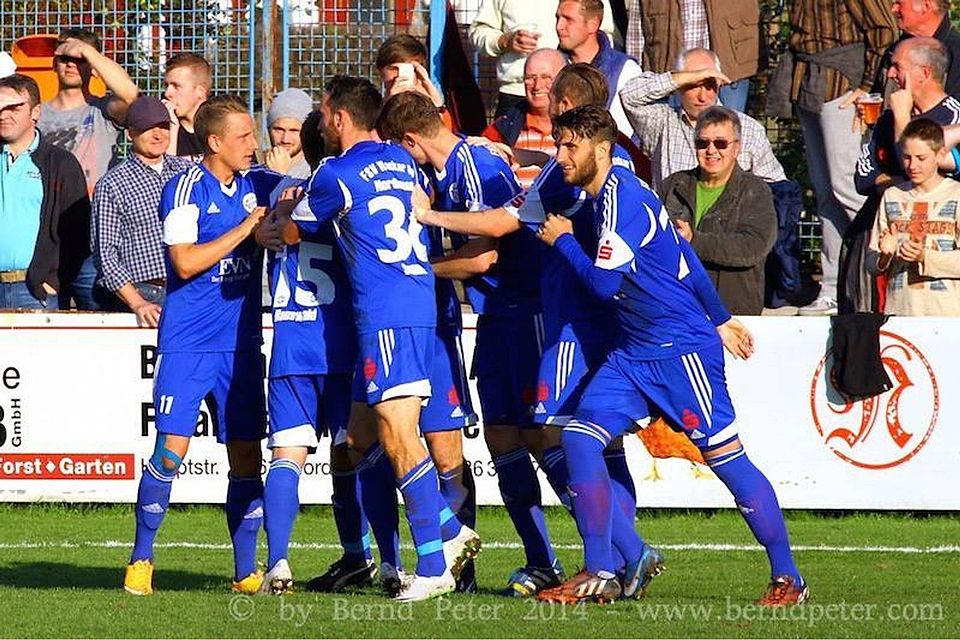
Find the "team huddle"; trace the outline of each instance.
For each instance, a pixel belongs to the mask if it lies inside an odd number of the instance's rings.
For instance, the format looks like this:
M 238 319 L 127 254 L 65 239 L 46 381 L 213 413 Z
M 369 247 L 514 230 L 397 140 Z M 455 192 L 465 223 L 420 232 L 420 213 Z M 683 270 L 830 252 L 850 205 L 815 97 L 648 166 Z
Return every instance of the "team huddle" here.
M 368 80 L 337 75 L 325 85 L 322 103 L 302 124 L 303 151 L 314 172 L 305 183 L 252 165 L 257 144 L 246 105 L 227 96 L 208 99 L 196 116 L 195 131 L 207 149 L 203 160 L 166 183 L 160 205 L 167 274 L 167 300 L 160 320 L 154 394 L 158 440 L 138 486 L 135 542 L 123 587 L 138 596 L 152 593 L 153 543 L 169 504 L 171 484 L 188 449 L 202 400 L 216 417 L 218 441 L 226 444 L 230 468 L 226 510 L 235 563 L 233 591 L 284 594 L 294 587 L 287 552 L 298 508 L 300 470 L 322 436 L 329 436 L 335 521 L 343 553 L 326 573 L 305 583 L 307 590 L 334 591 L 378 581 L 386 594 L 402 602 L 476 590 L 474 564 L 481 547 L 472 474 L 463 459 L 462 428 L 477 423 L 467 381 L 457 280 L 478 317 L 473 377 L 501 495 L 525 551 L 523 566 L 508 576 L 505 595 L 568 603 L 640 598 L 664 566 L 663 556 L 636 531 L 636 490 L 624 457 L 622 437 L 660 417 L 690 440 L 726 487 L 770 560 L 771 581 L 759 603 L 773 606 L 803 603 L 809 591 L 795 563 L 774 489 L 743 451 L 725 381 L 723 348 L 740 358 L 753 352 L 752 334 L 727 311 L 692 248 L 678 233 L 656 195 L 637 176 L 607 108 L 606 79 L 588 64 L 573 64 L 558 73 L 549 92 L 557 152 L 526 191 L 498 150 L 451 132 L 431 99 L 411 90 L 385 99 Z M 584 546 L 584 570 L 569 578 L 556 558 L 545 520 L 534 458 L 576 523 Z M 260 248 L 266 248 L 273 303 L 274 340 L 268 373 L 262 369 L 260 325 Z M 400 559 L 398 489 L 416 553 L 416 567 L 405 568 Z M 267 572 L 257 571 L 257 537 L 262 525 L 268 544 Z M 262 438 L 273 455 L 265 480 L 260 475 Z M 374 562 L 369 532 L 373 532 L 380 562 Z

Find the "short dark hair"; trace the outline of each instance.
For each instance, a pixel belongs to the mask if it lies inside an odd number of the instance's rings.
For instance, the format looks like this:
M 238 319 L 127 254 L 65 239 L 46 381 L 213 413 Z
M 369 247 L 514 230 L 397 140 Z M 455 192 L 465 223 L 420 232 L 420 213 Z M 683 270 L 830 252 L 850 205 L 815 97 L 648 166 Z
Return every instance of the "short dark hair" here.
M 902 146 L 907 139 L 917 139 L 926 142 L 934 151 L 938 151 L 945 146 L 944 135 L 942 127 L 931 119 L 927 118 L 917 118 L 908 123 L 901 134 L 898 143 Z
M 208 141 L 210 135 L 223 135 L 225 126 L 225 117 L 232 113 L 250 114 L 247 106 L 237 95 L 225 94 L 210 98 L 201 104 L 197 111 L 194 121 L 195 132 L 207 151 L 211 151 Z
M 435 136 L 443 125 L 439 111 L 430 99 L 421 93 L 414 91 L 404 91 L 387 99 L 383 105 L 377 123 L 377 129 L 382 139 L 400 141 L 406 133 L 415 133 L 429 137 Z
M 300 139 L 304 156 L 308 164 L 311 168 L 315 168 L 319 163 L 325 154 L 325 141 L 322 130 L 322 113 L 315 109 L 309 113 L 303 122 L 300 134 Z
M 741 140 L 741 120 L 734 110 L 718 105 L 714 105 L 704 110 L 697 118 L 695 129 L 695 135 L 699 135 L 700 131 L 707 126 L 728 123 L 732 124 L 735 140 Z
M 606 142 L 610 143 L 612 149 L 617 140 L 618 132 L 616 123 L 605 106 L 591 104 L 575 107 L 553 118 L 553 138 L 557 141 L 561 140 L 563 130 L 570 131 L 575 137 L 585 140 L 590 140 L 594 143 Z
M 418 39 L 408 34 L 404 33 L 392 36 L 383 42 L 377 52 L 375 64 L 378 71 L 394 64 L 415 61 L 425 65 L 429 54 L 424 44 Z
M 73 27 L 75 28 L 68 28 L 60 32 L 57 38 L 57 43 L 60 44 L 71 38 L 79 40 L 94 47 L 98 52 L 102 52 L 101 42 L 99 36 L 94 32 L 87 29 Z
M 608 100 L 608 84 L 604 74 L 588 63 L 576 63 L 562 68 L 555 77 L 551 89 L 552 94 L 557 102 L 566 97 L 574 106 L 595 105 L 606 105 Z
M 596 18 L 602 20 L 604 11 L 604 5 L 602 0 L 561 0 L 561 2 L 571 1 L 578 2 L 581 6 L 581 14 L 588 19 Z
M 380 93 L 368 79 L 343 75 L 336 75 L 325 84 L 324 91 L 328 98 L 328 105 L 331 112 L 346 111 L 351 117 L 355 126 L 367 131 L 371 131 L 375 129 L 382 102 L 382 97 Z
M 15 73 L 0 79 L 0 88 L 8 88 L 13 90 L 17 93 L 26 93 L 28 96 L 30 107 L 33 108 L 40 104 L 40 92 L 37 82 L 31 77 L 24 75 Z
M 187 67 L 191 69 L 196 77 L 197 83 L 210 89 L 212 86 L 212 71 L 210 63 L 202 56 L 191 52 L 181 52 L 170 57 L 167 61 L 164 70 L 164 74 L 178 68 Z

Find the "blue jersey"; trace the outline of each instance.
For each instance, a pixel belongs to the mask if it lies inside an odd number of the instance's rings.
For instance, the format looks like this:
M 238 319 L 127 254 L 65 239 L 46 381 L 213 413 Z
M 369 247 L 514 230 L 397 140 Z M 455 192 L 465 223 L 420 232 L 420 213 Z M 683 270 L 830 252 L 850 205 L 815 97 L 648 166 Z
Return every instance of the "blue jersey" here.
M 180 279 L 170 260 L 169 249 L 164 253 L 167 278 L 167 295 L 160 321 L 158 342 L 159 352 L 219 352 L 258 349 L 261 343 L 261 271 L 260 252 L 252 238 L 248 238 L 206 271 L 188 279 Z M 265 184 L 259 186 L 256 174 L 236 174 L 230 187 L 223 185 L 201 162 L 173 176 L 164 187 L 159 208 L 165 247 L 180 244 L 203 244 L 213 241 L 239 225 L 263 201 L 258 199 L 258 193 L 270 193 Z
M 414 186 L 422 175 L 411 156 L 398 145 L 364 140 L 356 144 L 340 156 L 324 159 L 310 179 L 306 197 L 295 208 L 292 218 L 304 234 L 316 234 L 325 221 L 333 220 L 335 233 L 343 255 L 353 292 L 353 306 L 359 333 L 372 333 L 382 329 L 408 327 L 436 327 L 436 309 L 433 273 L 428 261 L 426 233 L 412 214 L 411 196 Z
M 484 146 L 474 145 L 461 141 L 455 148 L 441 173 L 435 173 L 436 197 L 434 207 L 439 210 L 468 212 L 504 206 L 521 193 L 521 188 L 513 172 L 503 159 Z M 538 285 L 539 261 L 538 240 L 522 233 L 515 233 L 499 239 L 497 263 L 486 273 L 465 281 L 466 293 L 475 311 L 479 314 L 507 315 L 513 313 L 534 313 L 540 310 Z M 456 234 L 453 238 L 455 246 L 462 246 L 466 241 L 465 237 Z
M 540 293 L 542 301 L 545 341 L 549 345 L 556 341 L 565 327 L 575 326 L 579 336 L 585 331 L 601 335 L 609 335 L 613 330 L 610 304 L 598 300 L 580 281 L 571 267 L 559 252 L 541 244 L 543 252 L 541 264 Z M 519 204 L 513 211 L 531 232 L 536 232 L 548 212 L 563 215 L 572 220 L 574 236 L 588 256 L 596 255 L 597 235 L 592 200 L 580 187 L 564 182 L 562 168 L 551 158 Z M 634 166 L 629 154 L 621 145 L 614 145 L 613 164 L 633 172 Z
M 269 268 L 273 306 L 274 336 L 270 364 L 270 377 L 319 374 L 352 373 L 356 363 L 356 341 L 350 284 L 334 232 L 333 223 L 328 221 L 320 225 L 315 233 L 302 233 L 300 243 L 288 246 L 280 253 L 270 252 Z M 289 179 L 290 186 L 296 186 L 304 181 Z
M 661 202 L 633 173 L 621 167 L 612 167 L 594 203 L 599 237 L 595 263 L 598 268 L 618 271 L 624 274 L 620 292 L 614 297 L 618 330 L 617 347 L 631 357 L 649 360 L 676 357 L 719 343 L 719 337 L 698 292 L 697 275 L 703 271 L 692 251 L 684 251 L 683 243 Z
M 519 193 L 520 186 L 508 164 L 486 147 L 469 144 L 463 139 L 450 154 L 442 171 L 437 171 L 430 166 L 427 170 L 436 194 L 434 208 L 446 211 L 470 212 L 499 207 L 507 203 Z M 437 280 L 438 322 L 460 327 L 460 305 L 451 279 L 442 278 Z M 485 276 L 469 279 L 465 284 L 468 297 L 479 314 L 486 303 L 483 292 L 490 290 L 480 285 Z M 430 228 L 430 256 L 434 257 L 443 256 L 442 240 L 445 232 L 439 228 Z M 467 241 L 463 235 L 453 234 L 451 240 L 455 247 L 461 246 Z M 496 288 L 499 279 L 493 274 L 491 288 Z M 504 242 L 501 239 L 499 263 L 503 258 Z

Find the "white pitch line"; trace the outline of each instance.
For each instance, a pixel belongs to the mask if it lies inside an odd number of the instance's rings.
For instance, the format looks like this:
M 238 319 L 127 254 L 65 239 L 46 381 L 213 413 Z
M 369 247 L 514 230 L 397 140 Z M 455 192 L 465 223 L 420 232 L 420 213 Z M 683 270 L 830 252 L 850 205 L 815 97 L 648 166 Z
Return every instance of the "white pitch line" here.
M 926 547 L 904 546 L 794 545 L 792 550 L 802 552 L 852 553 L 937 554 L 953 554 L 960 553 L 960 545 L 946 545 Z M 0 549 L 30 549 L 129 548 L 133 541 L 107 540 L 74 542 L 64 541 L 0 543 Z M 763 551 L 760 545 L 743 545 L 716 543 L 685 543 L 683 544 L 657 544 L 656 549 L 671 551 Z M 203 550 L 229 550 L 232 546 L 228 543 L 166 542 L 154 544 L 154 548 L 179 548 Z M 293 548 L 313 550 L 339 550 L 341 545 L 332 543 L 315 543 L 291 542 L 289 546 Z M 489 549 L 518 550 L 523 549 L 519 542 L 483 541 L 483 547 Z M 555 544 L 554 548 L 566 550 L 580 549 L 582 545 L 568 544 Z M 402 548 L 413 548 L 404 544 Z

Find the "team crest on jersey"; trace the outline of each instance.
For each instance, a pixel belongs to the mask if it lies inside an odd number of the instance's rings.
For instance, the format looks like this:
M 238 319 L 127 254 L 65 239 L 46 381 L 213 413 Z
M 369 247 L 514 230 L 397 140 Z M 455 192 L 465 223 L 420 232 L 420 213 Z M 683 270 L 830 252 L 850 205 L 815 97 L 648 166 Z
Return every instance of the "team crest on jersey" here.
M 458 186 L 456 183 L 452 183 L 448 190 L 448 195 L 451 201 L 455 203 L 460 203 L 460 198 Z
M 243 207 L 247 213 L 251 213 L 255 208 L 257 204 L 257 199 L 256 194 L 251 192 L 244 195 L 242 202 Z
M 371 358 L 367 357 L 364 362 L 363 371 L 365 379 L 368 381 L 372 380 L 375 376 L 377 371 L 377 365 Z
M 541 402 L 547 400 L 549 396 L 549 387 L 545 381 L 541 380 L 538 385 L 537 390 L 537 400 Z
M 460 399 L 459 394 L 455 386 L 452 386 L 447 393 L 447 399 L 449 404 L 453 406 L 458 406 L 460 403 Z
M 688 409 L 684 409 L 681 418 L 683 423 L 683 427 L 688 431 L 696 430 L 700 425 L 700 419 L 695 413 Z

